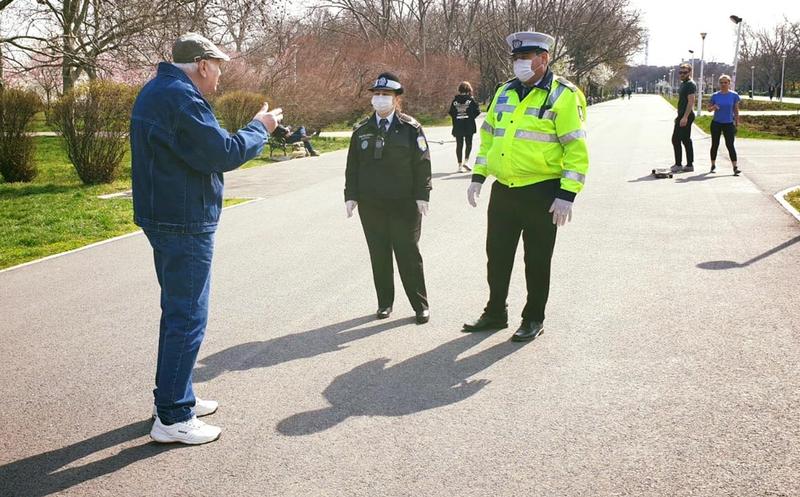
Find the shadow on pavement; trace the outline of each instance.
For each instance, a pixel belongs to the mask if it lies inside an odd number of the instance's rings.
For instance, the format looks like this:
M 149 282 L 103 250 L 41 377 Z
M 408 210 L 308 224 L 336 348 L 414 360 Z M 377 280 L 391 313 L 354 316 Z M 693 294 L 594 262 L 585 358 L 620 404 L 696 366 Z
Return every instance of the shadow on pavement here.
M 660 179 L 667 179 L 665 178 L 656 178 L 651 172 L 646 175 L 636 179 L 630 180 L 627 181 L 630 183 L 646 181 L 654 181 Z
M 441 345 L 434 349 L 387 368 L 388 358 L 377 359 L 361 365 L 335 378 L 322 394 L 331 406 L 322 409 L 295 414 L 281 421 L 277 426 L 277 431 L 288 436 L 297 436 L 315 433 L 331 428 L 352 416 L 401 416 L 448 405 L 464 400 L 481 390 L 490 381 L 481 379 L 473 380 L 468 379 L 521 348 L 524 344 L 507 341 L 467 357 L 456 359 L 459 355 L 487 338 L 489 333 L 468 334 Z
M 726 260 L 710 261 L 697 264 L 697 267 L 701 269 L 712 270 L 722 270 L 746 267 L 752 264 L 787 248 L 796 243 L 800 242 L 800 235 L 779 245 L 743 263 Z
M 706 172 L 697 175 L 683 178 L 675 179 L 676 183 L 685 183 L 692 182 L 709 180 L 728 175 Z
M 99 452 L 148 434 L 152 424 L 150 419 L 130 424 L 85 440 L 72 445 L 26 458 L 0 466 L 0 487 L 3 497 L 37 497 L 49 495 L 114 472 L 134 463 L 157 455 L 166 451 L 189 446 L 179 444 L 160 444 L 150 442 L 124 449 L 106 458 L 86 463 L 80 466 L 61 469 L 70 464 Z
M 382 321 L 378 324 L 361 328 L 357 326 L 376 320 L 373 314 L 339 323 L 307 331 L 279 337 L 265 341 L 250 342 L 237 345 L 208 356 L 198 361 L 199 365 L 193 372 L 193 381 L 198 382 L 209 381 L 228 371 L 242 371 L 273 366 L 298 359 L 307 358 L 343 349 L 344 344 L 394 328 L 413 323 L 413 318 Z

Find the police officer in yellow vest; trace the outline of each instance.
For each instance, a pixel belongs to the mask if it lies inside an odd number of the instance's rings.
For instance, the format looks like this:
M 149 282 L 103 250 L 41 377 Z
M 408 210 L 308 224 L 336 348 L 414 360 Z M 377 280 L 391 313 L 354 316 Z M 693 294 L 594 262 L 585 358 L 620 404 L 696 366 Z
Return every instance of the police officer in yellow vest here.
M 582 92 L 567 80 L 552 73 L 548 66 L 554 38 L 546 34 L 535 32 L 518 32 L 507 37 L 516 77 L 497 89 L 480 131 L 481 143 L 467 195 L 469 203 L 475 208 L 485 177 L 494 176 L 488 210 L 488 224 L 486 248 L 488 260 L 487 268 L 490 291 L 489 302 L 478 320 L 464 325 L 464 332 L 475 332 L 508 327 L 507 299 L 512 268 L 520 235 L 523 239 L 527 295 L 527 302 L 522 314 L 522 324 L 512 337 L 512 341 L 530 341 L 542 333 L 549 288 L 551 260 L 557 228 L 570 220 L 573 202 L 583 186 L 588 168 L 588 156 L 583 123 L 586 112 L 586 101 Z

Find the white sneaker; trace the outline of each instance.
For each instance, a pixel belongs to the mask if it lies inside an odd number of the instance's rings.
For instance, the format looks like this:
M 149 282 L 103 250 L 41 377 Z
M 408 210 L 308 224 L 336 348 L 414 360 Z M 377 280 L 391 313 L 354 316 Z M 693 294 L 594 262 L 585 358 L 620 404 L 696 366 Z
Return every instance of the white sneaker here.
M 221 433 L 221 428 L 207 424 L 194 417 L 186 421 L 169 425 L 164 425 L 159 418 L 156 418 L 150 433 L 150 437 L 155 441 L 161 443 L 182 443 L 192 445 L 198 445 L 214 441 L 218 439 Z
M 194 408 L 195 416 L 200 417 L 206 416 L 215 413 L 218 408 L 218 402 L 211 400 L 203 400 L 199 398 L 196 398 L 196 403 Z M 153 419 L 157 418 L 157 409 L 154 404 L 152 415 Z

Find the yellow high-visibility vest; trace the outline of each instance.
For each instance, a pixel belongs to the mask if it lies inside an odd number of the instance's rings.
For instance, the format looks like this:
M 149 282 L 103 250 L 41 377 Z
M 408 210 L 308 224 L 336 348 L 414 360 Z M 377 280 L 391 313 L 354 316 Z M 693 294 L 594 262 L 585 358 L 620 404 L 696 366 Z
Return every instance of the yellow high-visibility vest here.
M 495 94 L 480 131 L 481 145 L 475 162 L 474 173 L 485 177 L 491 175 L 496 177 L 499 182 L 509 187 L 521 187 L 552 179 L 561 178 L 561 190 L 577 194 L 583 187 L 589 164 L 585 130 L 583 126 L 586 114 L 586 99 L 582 92 L 567 80 L 551 74 L 550 90 L 538 86 L 533 88 L 521 102 L 513 86 L 517 80 L 501 85 Z

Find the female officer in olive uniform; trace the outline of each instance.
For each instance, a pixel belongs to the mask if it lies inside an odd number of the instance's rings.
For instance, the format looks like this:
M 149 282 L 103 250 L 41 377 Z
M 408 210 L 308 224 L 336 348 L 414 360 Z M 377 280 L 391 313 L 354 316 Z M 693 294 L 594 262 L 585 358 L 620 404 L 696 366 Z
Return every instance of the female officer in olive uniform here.
M 391 73 L 381 73 L 370 89 L 374 113 L 354 126 L 349 149 L 346 169 L 345 198 L 347 216 L 351 217 L 357 205 L 368 246 L 378 300 L 377 319 L 385 319 L 391 314 L 394 299 L 393 254 L 396 258 L 401 280 L 407 296 L 416 314 L 417 325 L 429 321 L 429 309 L 423 271 L 423 264 L 418 245 L 421 229 L 421 216 L 428 213 L 429 193 L 431 189 L 431 167 L 428 146 L 421 126 L 414 118 L 400 112 L 398 97 L 404 92 L 399 79 Z

